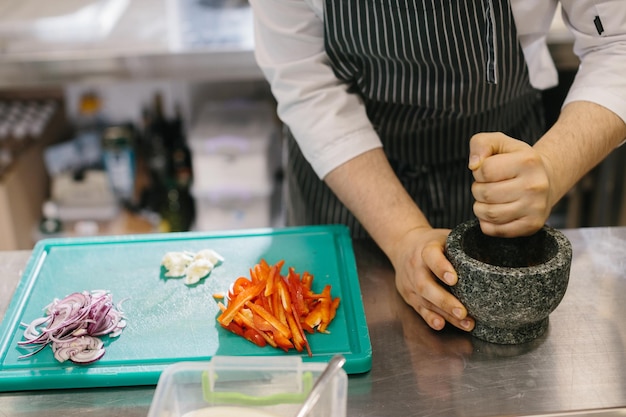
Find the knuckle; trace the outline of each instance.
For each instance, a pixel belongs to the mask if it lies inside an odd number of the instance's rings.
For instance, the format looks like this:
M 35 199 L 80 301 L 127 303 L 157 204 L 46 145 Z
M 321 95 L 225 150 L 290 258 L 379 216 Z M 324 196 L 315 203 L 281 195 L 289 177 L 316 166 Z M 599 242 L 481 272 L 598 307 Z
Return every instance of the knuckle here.
M 472 184 L 471 191 L 476 201 L 483 202 L 489 202 L 490 194 L 489 192 L 483 184 L 480 184 L 476 182 Z
M 423 279 L 417 278 L 414 284 L 414 288 L 418 295 L 419 294 L 421 295 L 419 296 L 423 296 L 427 290 L 428 286 L 426 280 L 422 278 Z
M 481 177 L 483 178 L 483 182 L 487 182 L 491 180 L 493 177 L 493 170 L 490 163 L 489 164 L 489 160 L 487 160 L 483 162 L 483 164 L 480 169 Z
M 483 219 L 484 219 L 492 223 L 496 223 L 499 219 L 499 214 L 497 210 L 492 206 L 487 204 L 483 211 L 482 215 Z

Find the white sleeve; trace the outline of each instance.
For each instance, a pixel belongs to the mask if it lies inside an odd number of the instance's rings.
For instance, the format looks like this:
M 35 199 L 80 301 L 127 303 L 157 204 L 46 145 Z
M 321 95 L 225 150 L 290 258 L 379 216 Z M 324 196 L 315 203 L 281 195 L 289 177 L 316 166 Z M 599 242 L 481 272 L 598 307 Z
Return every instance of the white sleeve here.
M 558 5 L 558 0 L 538 0 L 534 1 L 524 0 L 511 0 L 510 4 L 516 24 L 518 38 L 522 47 L 529 73 L 530 82 L 533 87 L 542 90 L 553 87 L 558 84 L 558 73 L 546 42 L 549 30 Z
M 603 106 L 614 112 L 626 122 L 626 2 L 622 0 L 561 0 L 564 21 L 574 35 L 574 52 L 582 60 L 573 84 L 569 91 L 564 104 L 575 101 L 589 101 Z
M 323 16 L 303 0 L 250 0 L 254 15 L 255 33 L 255 58 L 269 83 L 277 103 L 278 116 L 290 128 L 304 155 L 320 178 L 324 178 L 333 169 L 362 153 L 382 145 L 367 116 L 363 104 L 357 95 L 348 93 L 347 86 L 336 78 L 325 53 Z

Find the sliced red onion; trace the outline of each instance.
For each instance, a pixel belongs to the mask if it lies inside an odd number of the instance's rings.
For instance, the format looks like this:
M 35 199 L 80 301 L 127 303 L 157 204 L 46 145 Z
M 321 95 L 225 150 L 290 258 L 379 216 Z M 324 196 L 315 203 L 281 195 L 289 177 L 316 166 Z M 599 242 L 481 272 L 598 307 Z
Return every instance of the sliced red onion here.
M 18 347 L 34 349 L 30 353 L 20 356 L 20 359 L 29 357 L 41 351 L 46 345 L 51 344 L 56 359 L 60 362 L 68 360 L 81 364 L 93 363 L 104 355 L 103 343 L 97 336 L 118 337 L 126 326 L 126 320 L 118 305 L 114 306 L 110 292 L 103 290 L 97 290 L 90 292 L 80 292 L 73 293 L 60 300 L 56 299 L 45 308 L 46 316 L 35 319 L 29 324 L 21 323 L 26 328 L 24 332 L 24 340 L 18 342 Z

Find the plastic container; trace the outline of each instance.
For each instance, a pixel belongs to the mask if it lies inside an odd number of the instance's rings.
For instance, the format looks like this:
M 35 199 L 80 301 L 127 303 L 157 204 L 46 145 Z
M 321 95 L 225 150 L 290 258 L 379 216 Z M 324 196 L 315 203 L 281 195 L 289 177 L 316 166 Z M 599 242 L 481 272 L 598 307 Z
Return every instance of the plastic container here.
M 196 209 L 195 230 L 220 230 L 267 227 L 271 226 L 271 198 L 274 187 L 273 177 L 281 156 L 275 146 L 277 127 L 273 108 L 266 101 L 238 100 L 222 102 L 207 102 L 203 106 L 190 130 L 189 137 L 189 146 L 192 154 L 193 180 L 192 194 L 195 200 Z
M 277 155 L 273 155 L 272 141 L 275 139 L 276 129 L 275 117 L 272 109 L 266 102 L 242 101 L 218 103 L 211 102 L 204 105 L 189 133 L 189 146 L 191 150 L 194 175 L 194 186 L 198 192 L 213 192 L 224 189 L 233 189 L 251 192 L 258 192 L 271 186 L 271 179 Z
M 198 192 L 194 186 L 191 191 L 195 201 L 196 212 L 194 229 L 206 231 L 213 230 L 233 230 L 237 229 L 271 227 L 271 191 L 270 187 L 252 192 L 245 190 L 218 190 L 214 192 Z
M 161 375 L 147 417 L 211 417 L 220 416 L 253 417 L 259 416 L 291 417 L 295 415 L 316 380 L 326 367 L 326 363 L 314 362 L 303 362 L 300 357 L 248 357 L 214 356 L 210 362 L 181 362 L 167 367 Z M 346 417 L 348 379 L 345 371 L 342 369 L 337 372 L 324 391 L 310 417 Z M 230 413 L 215 414 L 228 409 Z

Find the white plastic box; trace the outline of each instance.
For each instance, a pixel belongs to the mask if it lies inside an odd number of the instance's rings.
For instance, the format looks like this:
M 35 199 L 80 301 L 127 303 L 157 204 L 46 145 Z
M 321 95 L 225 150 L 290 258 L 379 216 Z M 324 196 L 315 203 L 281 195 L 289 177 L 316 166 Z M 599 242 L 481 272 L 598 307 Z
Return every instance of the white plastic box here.
M 303 362 L 299 356 L 269 357 L 245 357 L 217 356 L 208 362 L 183 362 L 168 366 L 161 375 L 147 417 L 193 417 L 216 416 L 211 411 L 227 408 L 239 410 L 231 415 L 237 417 L 246 417 L 242 409 L 263 412 L 276 417 L 291 417 L 295 415 L 316 380 L 326 367 L 326 363 L 316 362 Z M 331 380 L 310 415 L 312 417 L 346 417 L 348 379 L 344 370 L 340 369 Z
M 189 135 L 189 144 L 192 154 L 194 181 L 192 193 L 196 201 L 196 230 L 232 229 L 271 226 L 271 198 L 273 191 L 273 173 L 281 155 L 273 155 L 274 151 L 273 142 L 276 138 L 277 126 L 273 108 L 266 101 L 232 101 L 228 102 L 210 102 L 204 105 L 197 116 Z
M 195 201 L 196 212 L 194 229 L 203 231 L 269 227 L 271 223 L 271 189 L 266 189 L 263 193 L 239 192 L 235 190 L 227 190 L 212 192 L 198 192 L 195 188 L 191 188 Z

